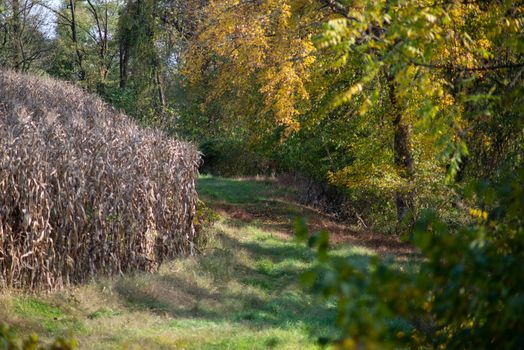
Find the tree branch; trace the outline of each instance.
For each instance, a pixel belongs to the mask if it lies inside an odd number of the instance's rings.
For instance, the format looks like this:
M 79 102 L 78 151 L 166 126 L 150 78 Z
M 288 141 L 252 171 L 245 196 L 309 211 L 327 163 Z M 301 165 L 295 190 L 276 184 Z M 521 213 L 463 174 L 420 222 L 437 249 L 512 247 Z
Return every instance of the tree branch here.
M 424 63 L 416 62 L 412 62 L 413 65 L 433 69 L 439 69 L 461 71 L 486 71 L 502 69 L 510 69 L 515 68 L 524 67 L 524 62 L 510 63 L 507 64 L 489 65 L 474 67 L 455 66 L 451 64 L 442 65 L 438 64 Z
M 353 21 L 358 21 L 358 19 L 353 17 L 349 16 L 349 12 L 347 8 L 342 4 L 335 0 L 319 0 L 322 2 L 327 6 L 335 13 L 341 15 L 347 19 L 349 19 Z

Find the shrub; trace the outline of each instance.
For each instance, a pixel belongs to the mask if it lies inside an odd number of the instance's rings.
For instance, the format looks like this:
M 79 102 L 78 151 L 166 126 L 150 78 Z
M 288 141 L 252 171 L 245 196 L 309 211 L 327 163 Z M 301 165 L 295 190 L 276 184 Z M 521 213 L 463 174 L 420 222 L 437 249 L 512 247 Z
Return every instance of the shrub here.
M 274 172 L 274 168 L 266 158 L 249 149 L 249 145 L 245 141 L 226 138 L 217 138 L 203 142 L 200 146 L 203 156 L 203 161 L 202 172 L 220 176 L 230 176 L 228 177 L 241 176 L 269 175 Z
M 336 344 L 345 349 L 372 348 L 505 349 L 523 349 L 524 345 L 524 277 L 522 270 L 524 262 L 524 170 L 512 178 L 502 180 L 497 186 L 479 182 L 471 188 L 470 193 L 478 203 L 478 208 L 471 209 L 472 222 L 455 230 L 451 229 L 432 212 L 427 212 L 418 222 L 412 236 L 412 241 L 421 251 L 423 259 L 418 273 L 403 271 L 377 258 L 371 258 L 366 266 L 346 258 L 332 256 L 327 252 L 328 232 L 321 232 L 312 236 L 309 241 L 311 246 L 316 248 L 321 264 L 316 271 L 311 271 L 304 276 L 304 281 L 318 289 L 325 297 L 335 297 L 338 302 L 338 314 L 337 323 L 344 335 Z M 296 230 L 299 237 L 307 238 L 307 231 L 303 223 L 297 222 Z
M 164 259 L 183 254 L 192 254 L 197 233 L 194 226 L 197 198 L 195 183 L 200 156 L 192 145 L 169 138 L 157 130 L 141 129 L 127 117 L 107 107 L 100 99 L 87 94 L 77 87 L 57 81 L 0 71 L 0 202 L 0 285 L 29 288 L 56 288 L 68 283 L 80 282 L 97 273 L 114 274 L 133 269 L 152 270 Z

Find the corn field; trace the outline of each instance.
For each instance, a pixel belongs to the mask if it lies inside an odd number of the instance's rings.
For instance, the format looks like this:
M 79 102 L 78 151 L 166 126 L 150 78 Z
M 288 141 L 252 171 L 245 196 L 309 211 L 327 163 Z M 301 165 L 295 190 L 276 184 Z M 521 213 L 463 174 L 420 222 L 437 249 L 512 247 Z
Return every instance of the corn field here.
M 193 253 L 197 234 L 194 227 L 197 197 L 195 185 L 201 155 L 192 145 L 169 138 L 160 131 L 141 128 L 127 117 L 108 107 L 99 99 L 72 85 L 50 79 L 21 75 L 7 71 L 0 72 L 0 286 L 30 289 L 56 289 L 68 284 L 79 283 L 97 274 L 111 275 L 133 270 L 153 271 L 165 259 Z

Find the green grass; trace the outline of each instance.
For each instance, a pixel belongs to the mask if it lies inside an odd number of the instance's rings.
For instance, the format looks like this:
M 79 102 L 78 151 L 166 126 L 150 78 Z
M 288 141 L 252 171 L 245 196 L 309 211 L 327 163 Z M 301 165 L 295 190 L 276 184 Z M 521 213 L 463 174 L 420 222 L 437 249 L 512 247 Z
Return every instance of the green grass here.
M 298 282 L 301 273 L 314 265 L 314 254 L 305 246 L 295 243 L 290 229 L 294 216 L 303 212 L 302 208 L 291 201 L 292 192 L 267 181 L 222 179 L 205 176 L 199 180 L 199 191 L 203 200 L 212 208 L 220 213 L 220 220 L 208 229 L 210 240 L 200 256 L 178 260 L 164 264 L 156 274 L 139 273 L 111 279 L 102 278 L 89 284 L 50 294 L 23 296 L 13 291 L 0 294 L 0 317 L 13 324 L 20 335 L 35 331 L 48 338 L 73 334 L 84 349 L 317 349 L 317 338 L 336 334 L 334 305 L 321 301 L 306 291 Z M 371 250 L 345 245 L 336 246 L 335 253 L 366 262 L 366 256 L 373 254 Z
M 244 204 L 261 202 L 277 198 L 292 191 L 275 185 L 273 181 L 269 180 L 258 181 L 238 179 L 222 178 L 205 175 L 200 177 L 199 182 L 199 194 L 204 197 L 208 197 L 209 201 L 222 201 L 231 204 Z
M 23 321 L 27 328 L 31 328 L 44 335 L 48 335 L 61 334 L 65 335 L 70 332 L 82 332 L 84 329 L 83 323 L 73 314 L 59 307 L 44 299 L 40 299 L 30 296 L 21 295 L 12 297 L 9 308 L 13 315 L 19 318 Z

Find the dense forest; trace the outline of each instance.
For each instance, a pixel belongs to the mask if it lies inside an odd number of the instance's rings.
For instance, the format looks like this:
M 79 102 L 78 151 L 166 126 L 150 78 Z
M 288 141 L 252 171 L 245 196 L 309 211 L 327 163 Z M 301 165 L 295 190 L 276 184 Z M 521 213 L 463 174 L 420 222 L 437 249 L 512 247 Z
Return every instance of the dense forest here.
M 260 175 L 290 183 L 299 192 L 300 202 L 358 230 L 397 237 L 416 248 L 416 272 L 406 271 L 380 258 L 371 258 L 365 268 L 352 259 L 329 252 L 329 233 L 326 229 L 310 234 L 307 222 L 298 217 L 293 227 L 297 237 L 315 250 L 317 265 L 302 275 L 303 288 L 311 288 L 329 300 L 336 300 L 338 333 L 321 342 L 348 349 L 399 348 L 524 349 L 524 83 L 524 2 L 517 0 L 0 0 L 0 69 L 61 79 L 101 98 L 104 102 L 129 116 L 144 128 L 156 128 L 173 137 L 194 143 L 203 155 L 200 173 L 239 178 Z M 198 215 L 212 215 L 202 206 Z

